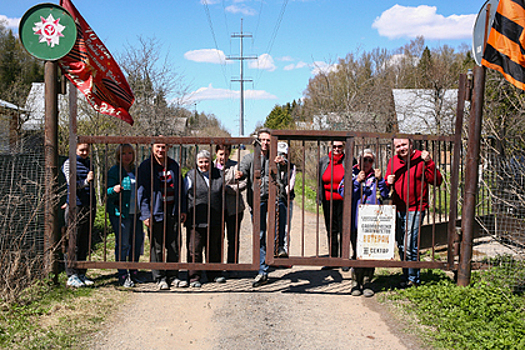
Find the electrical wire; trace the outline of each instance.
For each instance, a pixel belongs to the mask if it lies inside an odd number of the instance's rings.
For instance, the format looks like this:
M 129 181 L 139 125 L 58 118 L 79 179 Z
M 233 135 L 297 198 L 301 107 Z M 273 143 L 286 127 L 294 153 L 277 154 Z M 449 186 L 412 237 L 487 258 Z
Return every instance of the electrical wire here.
M 283 0 L 283 1 L 280 12 L 273 30 L 267 49 L 266 52 L 270 57 L 270 54 L 274 44 L 284 16 L 287 5 L 289 0 Z M 261 79 L 263 72 L 264 74 L 264 69 L 260 69 L 258 74 L 257 75 L 256 81 L 259 81 Z M 254 84 L 254 89 L 255 87 L 258 84 Z
M 226 72 L 225 68 L 226 64 L 225 61 L 223 62 L 222 58 L 219 53 L 220 51 L 217 42 L 214 29 L 213 30 L 213 25 L 208 5 L 207 0 L 203 0 L 205 12 L 207 17 L 208 22 L 211 32 L 219 60 L 221 67 L 226 86 L 228 86 L 228 80 L 226 76 Z

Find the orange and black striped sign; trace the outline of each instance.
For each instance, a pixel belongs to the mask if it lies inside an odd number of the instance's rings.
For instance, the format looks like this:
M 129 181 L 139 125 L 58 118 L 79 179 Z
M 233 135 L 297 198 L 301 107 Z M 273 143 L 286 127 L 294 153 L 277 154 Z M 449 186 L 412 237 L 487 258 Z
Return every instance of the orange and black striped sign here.
M 487 41 L 482 60 L 482 65 L 498 71 L 503 74 L 508 81 L 520 89 L 525 90 L 525 0 L 500 0 L 489 37 Z

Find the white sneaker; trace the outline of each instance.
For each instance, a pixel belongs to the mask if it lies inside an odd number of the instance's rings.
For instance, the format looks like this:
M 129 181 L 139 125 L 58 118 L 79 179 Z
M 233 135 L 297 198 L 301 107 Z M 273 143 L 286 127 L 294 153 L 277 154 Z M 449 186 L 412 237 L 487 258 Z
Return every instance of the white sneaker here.
M 66 283 L 66 286 L 77 288 L 85 287 L 86 285 L 79 277 L 79 276 L 75 274 L 69 277 Z
M 266 274 L 258 274 L 255 278 L 252 284 L 253 287 L 259 287 L 268 283 L 268 275 Z
M 85 285 L 86 286 L 90 286 L 94 285 L 94 281 L 93 281 L 89 279 L 84 275 L 79 275 L 78 277 Z
M 161 290 L 169 290 L 170 288 L 166 280 L 163 279 L 158 282 L 158 289 Z
M 177 278 L 175 278 L 172 283 L 176 288 L 183 288 L 188 287 L 188 282 L 185 280 L 181 280 Z

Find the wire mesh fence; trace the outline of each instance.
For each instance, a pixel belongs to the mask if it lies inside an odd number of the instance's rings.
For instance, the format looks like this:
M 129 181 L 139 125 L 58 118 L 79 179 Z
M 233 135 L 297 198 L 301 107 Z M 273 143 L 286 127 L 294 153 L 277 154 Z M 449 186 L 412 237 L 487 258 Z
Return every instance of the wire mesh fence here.
M 514 290 L 521 292 L 525 291 L 525 146 L 524 138 L 499 139 L 495 137 L 488 137 L 483 140 L 480 164 L 478 197 L 476 212 L 476 218 L 479 225 L 478 236 L 475 240 L 473 250 L 474 261 L 489 267 L 497 266 L 507 271 L 508 283 Z
M 44 241 L 44 157 L 43 146 L 40 138 L 29 135 L 5 148 L 0 155 L 0 295 L 3 300 L 10 300 L 16 297 L 21 290 L 30 285 L 33 280 L 44 277 L 43 261 Z

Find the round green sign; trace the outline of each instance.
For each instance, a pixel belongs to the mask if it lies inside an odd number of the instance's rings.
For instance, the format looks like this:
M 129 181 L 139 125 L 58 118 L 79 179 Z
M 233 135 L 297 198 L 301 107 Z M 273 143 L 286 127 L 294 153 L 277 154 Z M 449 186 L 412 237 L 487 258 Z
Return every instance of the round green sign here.
M 75 44 L 77 36 L 77 29 L 74 20 L 64 7 L 49 3 L 37 5 L 31 8 L 25 13 L 20 22 L 19 29 L 20 40 L 25 49 L 32 55 L 37 58 L 45 60 L 57 60 L 63 57 L 69 53 Z

